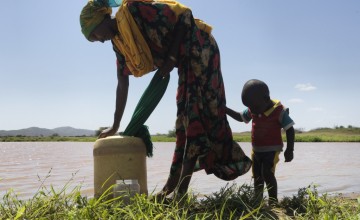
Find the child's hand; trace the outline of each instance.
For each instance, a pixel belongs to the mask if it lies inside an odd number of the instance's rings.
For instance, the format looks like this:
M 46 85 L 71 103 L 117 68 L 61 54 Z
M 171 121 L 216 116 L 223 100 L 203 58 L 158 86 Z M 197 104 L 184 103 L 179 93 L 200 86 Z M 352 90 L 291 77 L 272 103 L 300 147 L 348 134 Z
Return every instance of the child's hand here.
M 293 152 L 293 150 L 286 149 L 284 153 L 285 161 L 286 162 L 291 162 L 292 161 L 294 157 Z

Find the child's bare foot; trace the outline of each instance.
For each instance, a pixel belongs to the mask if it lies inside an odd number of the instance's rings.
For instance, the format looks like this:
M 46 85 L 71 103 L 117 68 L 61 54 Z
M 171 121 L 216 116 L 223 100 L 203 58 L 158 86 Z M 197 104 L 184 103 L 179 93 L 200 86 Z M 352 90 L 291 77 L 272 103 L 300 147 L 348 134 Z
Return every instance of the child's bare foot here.
M 279 207 L 278 199 L 276 198 L 269 198 L 268 205 L 273 208 Z

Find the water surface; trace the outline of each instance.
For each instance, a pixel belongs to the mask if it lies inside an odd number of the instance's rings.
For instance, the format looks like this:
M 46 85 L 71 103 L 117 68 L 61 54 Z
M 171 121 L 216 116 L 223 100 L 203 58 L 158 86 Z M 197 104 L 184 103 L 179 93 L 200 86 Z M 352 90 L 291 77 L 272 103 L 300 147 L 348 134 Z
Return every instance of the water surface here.
M 12 188 L 21 198 L 28 198 L 33 196 L 41 186 L 53 186 L 56 190 L 60 190 L 68 183 L 68 190 L 80 185 L 82 194 L 93 197 L 93 143 L 63 142 L 13 142 L 9 143 L 0 143 L 0 197 Z M 297 193 L 298 189 L 314 184 L 318 185 L 319 192 L 352 194 L 350 193 L 360 193 L 360 172 L 356 169 L 360 168 L 360 143 L 295 143 L 295 159 L 289 163 L 285 163 L 282 153 L 276 171 L 278 186 L 279 196 L 290 196 Z M 171 163 L 174 143 L 154 143 L 154 156 L 147 159 L 148 192 L 158 192 L 166 181 Z M 206 175 L 204 171 L 199 171 L 193 175 L 190 187 L 195 193 L 204 194 L 210 194 L 229 184 L 235 183 L 239 185 L 244 183 L 252 185 L 251 171 L 233 181 L 227 182 L 219 179 L 212 175 Z M 251 150 L 250 143 L 240 143 L 246 154 L 249 155 Z

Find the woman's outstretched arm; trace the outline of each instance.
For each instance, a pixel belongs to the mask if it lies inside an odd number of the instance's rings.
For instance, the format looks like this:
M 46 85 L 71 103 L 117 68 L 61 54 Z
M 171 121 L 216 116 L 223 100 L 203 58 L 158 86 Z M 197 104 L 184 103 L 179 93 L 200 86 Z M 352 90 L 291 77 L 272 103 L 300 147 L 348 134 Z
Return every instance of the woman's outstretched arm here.
M 103 131 L 99 136 L 99 138 L 105 138 L 105 137 L 114 135 L 118 130 L 120 126 L 120 124 L 125 108 L 127 100 L 129 84 L 129 76 L 120 74 L 118 68 L 118 83 L 116 91 L 116 107 L 114 115 L 114 121 L 112 127 L 109 128 Z

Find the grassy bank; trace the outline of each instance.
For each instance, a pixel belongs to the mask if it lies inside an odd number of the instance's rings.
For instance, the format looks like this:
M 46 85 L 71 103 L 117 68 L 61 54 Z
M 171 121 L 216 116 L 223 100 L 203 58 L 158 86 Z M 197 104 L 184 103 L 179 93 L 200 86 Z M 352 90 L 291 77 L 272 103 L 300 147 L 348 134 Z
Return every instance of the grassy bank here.
M 269 207 L 264 200 L 257 202 L 253 197 L 253 189 L 249 186 L 245 185 L 239 186 L 233 185 L 220 189 L 220 191 L 201 198 L 191 194 L 173 199 L 156 200 L 154 196 L 136 195 L 128 206 L 124 204 L 121 197 L 105 201 L 104 197 L 98 199 L 83 197 L 80 193 L 80 187 L 75 188 L 66 193 L 67 188 L 65 187 L 57 193 L 51 186 L 50 189 L 42 187 L 30 200 L 19 200 L 14 192 L 9 192 L 5 195 L 0 203 L 0 219 L 96 219 L 213 219 L 299 219 L 303 220 L 308 219 L 360 219 L 360 199 L 345 199 L 339 196 L 319 195 L 314 187 L 310 187 L 299 189 L 298 194 L 291 197 L 284 197 L 277 207 Z
M 346 128 L 342 127 L 338 127 L 336 128 L 320 128 L 305 132 L 297 130 L 296 132 L 295 141 L 298 142 L 360 142 L 360 128 L 354 127 L 350 127 Z M 60 136 L 40 137 L 16 136 L 9 136 L 5 137 L 0 137 L 0 142 L 68 142 L 92 142 L 96 141 L 97 137 L 88 137 L 84 136 L 78 137 L 64 137 Z M 162 134 L 152 135 L 152 142 L 175 142 L 176 138 L 172 135 Z M 233 133 L 234 140 L 238 142 L 251 142 L 251 132 L 243 132 L 241 133 Z M 283 133 L 283 140 L 286 141 L 286 137 Z
M 296 131 L 295 138 L 295 142 L 360 142 L 360 129 L 337 129 L 321 128 L 323 129 L 310 130 L 312 131 L 304 132 Z M 250 142 L 251 140 L 251 133 L 249 132 L 246 132 L 242 133 L 234 133 L 234 139 L 238 142 Z M 283 140 L 286 141 L 286 136 L 283 132 Z

